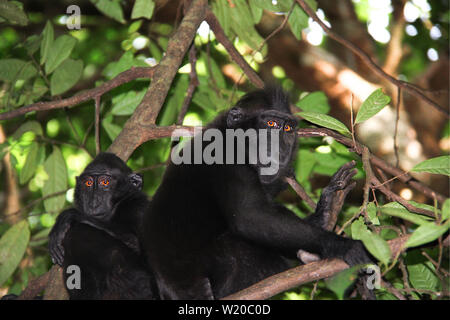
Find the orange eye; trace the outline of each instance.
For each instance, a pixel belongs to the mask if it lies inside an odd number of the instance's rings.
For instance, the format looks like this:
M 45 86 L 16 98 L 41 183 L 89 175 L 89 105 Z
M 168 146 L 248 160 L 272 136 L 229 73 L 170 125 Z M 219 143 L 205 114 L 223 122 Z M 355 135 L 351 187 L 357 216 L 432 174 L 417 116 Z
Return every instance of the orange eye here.
M 267 125 L 270 127 L 273 127 L 277 125 L 278 124 L 274 121 L 272 120 L 268 120 L 270 121 L 267 121 Z
M 106 177 L 104 180 L 103 178 L 100 182 L 101 185 L 105 186 L 109 185 L 110 182 L 108 178 L 107 180 Z
M 88 187 L 90 187 L 94 184 L 93 183 L 92 179 L 88 179 L 90 180 L 85 181 L 85 185 Z
M 292 127 L 288 125 L 285 125 L 284 127 L 284 131 L 288 131 L 287 132 L 292 130 Z

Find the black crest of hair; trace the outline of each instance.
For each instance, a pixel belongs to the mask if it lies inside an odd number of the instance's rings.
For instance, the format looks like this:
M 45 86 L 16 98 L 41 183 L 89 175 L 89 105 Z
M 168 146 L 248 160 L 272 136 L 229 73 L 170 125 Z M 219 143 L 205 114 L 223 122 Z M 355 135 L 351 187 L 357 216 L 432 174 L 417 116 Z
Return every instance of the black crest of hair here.
M 264 89 L 259 90 L 251 92 L 246 94 L 236 103 L 236 107 L 243 108 L 250 110 L 277 110 L 283 112 L 287 114 L 291 114 L 289 103 L 289 97 L 287 93 L 277 86 L 269 86 Z
M 154 299 L 159 298 L 155 280 L 142 255 L 138 237 L 143 215 L 149 204 L 147 197 L 142 191 L 142 177 L 134 173 L 122 160 L 112 153 L 100 153 L 85 169 L 77 179 L 75 191 L 75 207 L 64 211 L 59 215 L 49 237 L 49 247 L 52 260 L 63 267 L 64 280 L 71 299 Z M 81 276 L 78 289 L 74 272 L 79 272 Z
M 324 229 L 336 191 L 353 185 L 351 179 L 354 174 L 354 163 L 343 167 L 333 176 L 330 183 L 323 191 L 315 213 L 307 219 L 300 219 L 290 210 L 275 201 L 276 194 L 286 186 L 284 179 L 293 172 L 292 163 L 296 153 L 297 140 L 296 133 L 297 121 L 290 112 L 288 96 L 279 88 L 271 87 L 247 94 L 229 110 L 217 117 L 207 128 L 228 129 L 264 129 L 279 130 L 279 170 L 271 176 L 262 175 L 262 166 L 258 164 L 169 164 L 161 184 L 154 196 L 143 220 L 142 239 L 143 251 L 155 275 L 162 299 L 218 299 L 245 288 L 267 277 L 288 269 L 300 250 L 316 254 L 323 258 L 341 258 L 350 265 L 372 262 L 361 242 L 341 237 Z M 192 143 L 186 143 L 183 148 L 190 148 Z

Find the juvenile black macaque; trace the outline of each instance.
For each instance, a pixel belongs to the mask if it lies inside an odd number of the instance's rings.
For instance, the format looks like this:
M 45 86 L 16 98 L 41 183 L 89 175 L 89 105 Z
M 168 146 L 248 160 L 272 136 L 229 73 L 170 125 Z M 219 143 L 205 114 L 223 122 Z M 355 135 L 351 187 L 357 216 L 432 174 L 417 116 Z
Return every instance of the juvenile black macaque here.
M 49 247 L 52 260 L 64 268 L 64 279 L 71 299 L 154 299 L 159 298 L 155 281 L 142 256 L 138 238 L 139 228 L 142 223 L 142 217 L 149 204 L 147 197 L 142 191 L 142 177 L 134 172 L 119 158 L 111 153 L 101 153 L 91 162 L 77 179 L 75 191 L 75 207 L 64 211 L 60 214 L 49 236 Z M 81 276 L 79 283 L 82 287 L 77 288 L 76 270 L 73 265 L 77 266 Z
M 217 299 L 231 294 L 271 275 L 290 268 L 285 258 L 295 258 L 298 251 L 302 250 L 318 255 L 322 258 L 341 258 L 350 265 L 370 263 L 370 258 L 361 242 L 341 237 L 322 228 L 330 209 L 332 193 L 345 188 L 350 184 L 354 165 L 350 165 L 339 171 L 328 188 L 324 189 L 315 214 L 308 219 L 301 219 L 285 207 L 274 201 L 275 195 L 288 186 L 283 178 L 293 175 L 292 162 L 296 153 L 297 138 L 295 132 L 297 121 L 290 112 L 288 98 L 280 89 L 271 88 L 246 94 L 233 108 L 216 118 L 206 129 L 217 128 L 225 138 L 227 129 L 267 129 L 267 138 L 270 145 L 272 129 L 279 133 L 279 157 L 269 149 L 267 153 L 271 163 L 279 167 L 275 174 L 267 175 L 262 172 L 271 165 L 259 161 L 254 164 L 248 163 L 251 156 L 247 151 L 245 164 L 169 164 L 162 182 L 144 216 L 142 241 L 143 249 L 155 274 L 162 299 Z M 191 148 L 191 161 L 194 157 L 194 140 L 202 137 L 198 136 L 184 145 L 183 152 Z M 201 142 L 203 151 L 210 142 Z

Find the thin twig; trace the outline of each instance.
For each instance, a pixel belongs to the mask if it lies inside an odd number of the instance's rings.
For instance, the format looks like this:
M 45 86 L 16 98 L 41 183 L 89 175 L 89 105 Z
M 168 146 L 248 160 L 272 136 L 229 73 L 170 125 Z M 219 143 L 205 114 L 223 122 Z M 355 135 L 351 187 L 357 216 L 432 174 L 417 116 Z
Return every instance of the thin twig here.
M 372 164 L 378 167 L 390 175 L 397 176 L 399 180 L 427 196 L 432 199 L 436 198 L 441 205 L 447 198 L 443 195 L 438 193 L 422 183 L 418 181 L 413 177 L 402 170 L 389 164 L 384 160 L 370 153 L 370 160 Z M 352 148 L 353 151 L 360 155 L 362 154 L 363 145 L 357 142 L 355 148 L 352 139 L 346 137 L 332 130 L 325 128 L 302 128 L 297 131 L 297 135 L 300 137 L 319 137 L 330 136 L 342 144 Z
M 42 197 L 34 200 L 30 202 L 25 206 L 21 208 L 15 212 L 10 215 L 17 215 L 26 210 L 33 207 L 35 205 L 50 198 L 65 194 L 69 189 L 67 189 L 65 190 L 59 191 Z
M 42 111 L 58 109 L 79 104 L 80 103 L 94 98 L 99 95 L 101 95 L 127 82 L 140 78 L 152 78 L 154 71 L 154 67 L 133 67 L 121 73 L 113 79 L 104 83 L 100 86 L 89 90 L 84 91 L 66 99 L 44 102 L 37 102 L 8 112 L 0 113 L 0 120 L 5 120 L 14 118 L 32 111 Z
M 351 42 L 337 34 L 322 21 L 304 0 L 296 0 L 297 2 L 302 8 L 313 20 L 319 24 L 328 36 L 352 51 L 356 55 L 367 64 L 370 69 L 376 74 L 392 83 L 398 87 L 400 87 L 412 95 L 421 99 L 434 108 L 449 117 L 450 111 L 447 109 L 441 106 L 429 98 L 414 86 L 411 85 L 407 82 L 399 80 L 386 73 L 373 61 L 369 55 Z
M 382 279 L 381 284 L 387 291 L 388 291 L 400 300 L 407 300 L 398 290 L 389 283 L 383 280 Z
M 196 52 L 195 43 L 193 43 L 189 51 L 189 58 L 191 69 L 189 76 L 190 77 L 190 81 L 188 86 L 187 93 L 177 119 L 177 125 L 182 125 L 185 116 L 188 110 L 188 108 L 192 100 L 192 97 L 195 90 L 199 83 L 196 70 L 196 63 L 197 59 Z
M 38 136 L 36 140 L 52 144 L 61 145 L 65 145 L 69 146 L 73 148 L 80 149 L 84 151 L 92 158 L 96 157 L 95 156 L 89 152 L 89 151 L 86 147 L 82 145 L 78 145 L 73 143 L 60 141 L 58 140 L 47 138 L 42 136 Z
M 434 212 L 425 209 L 419 208 L 411 204 L 406 200 L 400 196 L 396 194 L 387 188 L 381 185 L 380 181 L 374 176 L 372 176 L 371 179 L 372 186 L 377 189 L 383 193 L 390 199 L 394 201 L 396 201 L 403 205 L 409 211 L 425 215 L 434 218 L 435 216 Z
M 440 264 L 433 259 L 424 251 L 421 251 L 422 255 L 426 257 L 436 268 L 436 274 L 442 281 L 442 277 L 438 272 L 438 271 L 443 273 L 446 277 L 450 277 L 450 273 L 447 271 L 441 268 L 440 269 Z
M 94 127 L 95 121 L 93 121 L 88 127 L 83 138 L 81 145 L 83 147 L 87 146 L 86 145 L 87 140 L 89 136 L 89 134 L 93 127 Z
M 257 52 L 260 52 L 265 44 L 274 36 L 277 34 L 284 28 L 288 21 L 292 13 L 295 6 L 295 2 L 292 2 L 291 8 L 290 9 L 285 16 L 281 24 L 266 37 L 255 51 L 252 53 L 250 63 L 252 63 Z M 235 90 L 237 85 L 241 80 L 245 72 L 242 72 L 238 80 L 238 81 L 235 82 L 233 90 Z
M 256 87 L 260 88 L 264 88 L 264 83 L 255 71 L 251 67 L 233 45 L 226 35 L 220 24 L 212 11 L 208 7 L 206 14 L 206 20 L 208 24 L 211 28 L 215 35 L 217 40 L 223 45 L 232 59 L 244 72 L 248 78 Z
M 363 166 L 366 176 L 365 183 L 363 191 L 364 191 L 363 196 L 363 202 L 362 206 L 361 211 L 363 214 L 366 221 L 367 223 L 369 220 L 367 212 L 367 207 L 369 200 L 370 189 L 371 183 L 371 178 L 374 176 L 372 170 L 370 163 L 370 153 L 367 147 L 363 147 L 362 158 Z
M 302 186 L 298 182 L 295 177 L 286 177 L 285 179 L 297 194 L 303 200 L 314 210 L 316 209 L 316 203 L 311 199 Z
M 354 117 L 353 106 L 353 99 L 354 97 L 352 92 L 351 96 L 351 100 L 350 104 L 351 108 L 350 107 L 351 117 L 351 135 L 353 140 L 354 146 L 356 146 L 355 133 L 354 129 L 355 129 Z
M 174 33 L 169 40 L 165 54 L 158 65 L 155 68 L 153 76 L 158 81 L 151 81 L 149 86 L 142 100 L 131 116 L 125 123 L 122 130 L 106 151 L 114 153 L 124 161 L 126 161 L 136 148 L 145 142 L 146 131 L 154 128 L 158 116 L 165 101 L 171 86 L 185 55 L 192 43 L 201 22 L 205 20 L 206 11 L 208 6 L 206 0 L 192 0 L 178 28 Z
M 399 167 L 399 160 L 398 141 L 398 134 L 399 118 L 401 99 L 401 87 L 398 87 L 397 94 L 396 114 L 395 126 L 394 133 L 394 150 L 396 161 L 395 167 Z
M 63 108 L 66 118 L 66 120 L 73 134 L 75 139 L 79 146 L 81 143 L 80 138 L 76 130 L 70 117 L 68 112 L 68 108 L 66 107 L 64 108 Z
M 101 106 L 100 102 L 101 96 L 99 95 L 95 97 L 95 122 L 94 120 L 95 126 L 95 138 L 96 152 L 97 156 L 99 154 L 101 150 L 100 137 L 100 106 Z
M 315 293 L 316 293 L 319 281 L 315 281 L 313 288 L 310 295 L 310 300 L 313 300 L 314 298 Z

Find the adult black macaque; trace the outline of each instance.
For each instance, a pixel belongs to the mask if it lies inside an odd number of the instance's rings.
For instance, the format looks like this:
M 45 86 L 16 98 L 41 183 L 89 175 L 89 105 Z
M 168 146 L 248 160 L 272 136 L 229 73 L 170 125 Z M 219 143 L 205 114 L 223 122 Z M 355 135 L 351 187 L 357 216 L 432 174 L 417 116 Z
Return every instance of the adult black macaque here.
M 142 256 L 138 239 L 139 228 L 142 222 L 142 217 L 149 204 L 147 197 L 142 191 L 142 180 L 141 176 L 131 171 L 121 159 L 111 153 L 101 153 L 87 166 L 81 175 L 77 178 L 75 192 L 75 208 L 66 210 L 60 214 L 49 236 L 49 247 L 52 260 L 63 267 L 65 283 L 71 299 L 152 299 L 159 298 L 155 281 Z M 76 282 L 71 281 L 73 271 L 71 265 L 78 266 L 81 274 L 80 284 L 82 288 L 72 287 Z
M 224 297 L 271 275 L 285 270 L 290 267 L 285 257 L 294 257 L 300 249 L 324 258 L 341 258 L 350 265 L 370 263 L 370 259 L 361 242 L 338 236 L 321 228 L 331 207 L 332 194 L 338 189 L 344 189 L 350 184 L 354 165 L 347 166 L 338 172 L 329 188 L 325 188 L 314 215 L 309 219 L 300 219 L 291 211 L 274 201 L 274 196 L 287 186 L 283 179 L 293 174 L 291 166 L 296 150 L 296 129 L 297 121 L 290 111 L 287 96 L 278 88 L 269 88 L 246 94 L 233 108 L 216 118 L 206 129 L 217 128 L 225 138 L 227 129 L 273 129 L 279 132 L 279 159 L 269 150 L 269 160 L 280 167 L 274 175 L 263 175 L 261 171 L 269 166 L 260 161 L 255 164 L 175 164 L 171 163 L 166 170 L 162 183 L 153 198 L 143 220 L 143 248 L 155 274 L 161 297 L 165 299 L 211 299 Z M 191 160 L 195 158 L 195 139 L 202 137 L 197 136 L 183 147 L 183 153 L 189 154 L 188 148 L 192 147 Z M 202 142 L 201 153 L 209 143 Z M 247 152 L 246 161 L 251 158 Z

